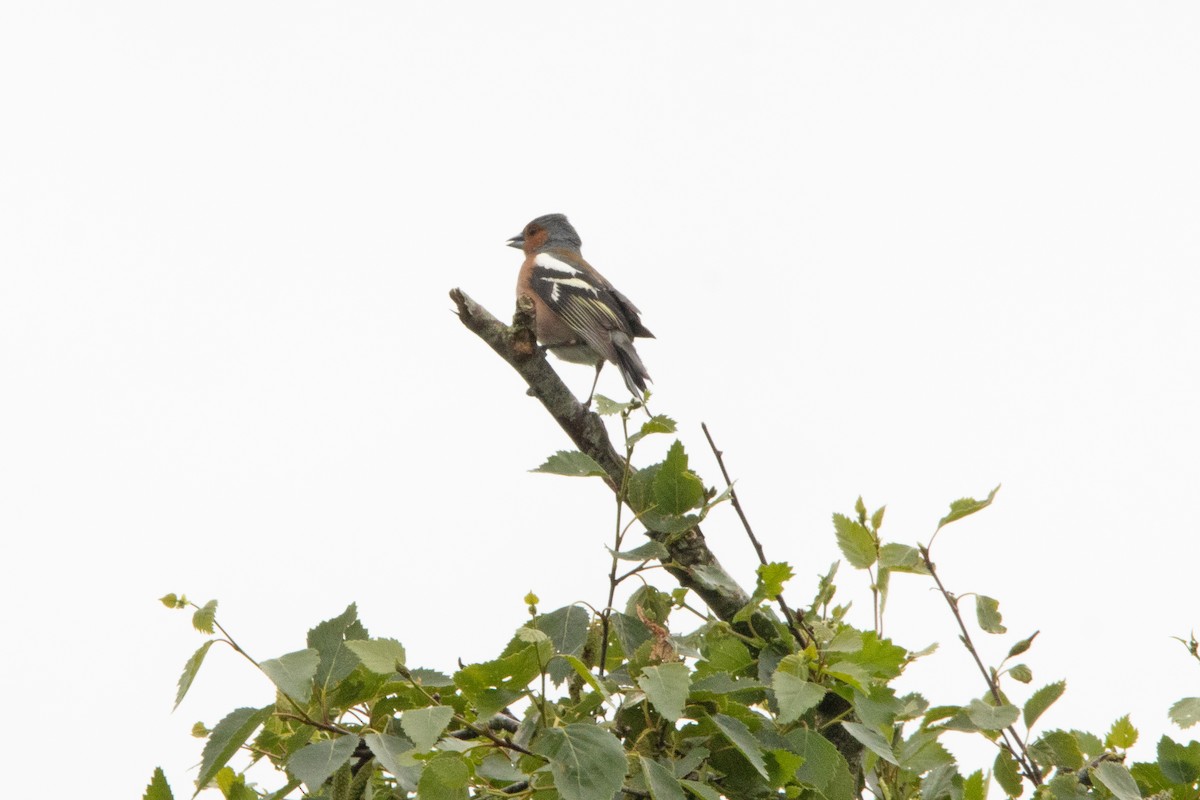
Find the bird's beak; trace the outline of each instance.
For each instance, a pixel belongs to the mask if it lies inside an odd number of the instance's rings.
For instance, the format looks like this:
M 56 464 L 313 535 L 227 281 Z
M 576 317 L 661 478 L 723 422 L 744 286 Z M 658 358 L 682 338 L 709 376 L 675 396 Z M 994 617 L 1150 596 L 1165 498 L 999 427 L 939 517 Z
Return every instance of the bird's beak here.
M 525 238 L 520 234 L 506 241 L 506 245 L 518 249 L 523 249 Z

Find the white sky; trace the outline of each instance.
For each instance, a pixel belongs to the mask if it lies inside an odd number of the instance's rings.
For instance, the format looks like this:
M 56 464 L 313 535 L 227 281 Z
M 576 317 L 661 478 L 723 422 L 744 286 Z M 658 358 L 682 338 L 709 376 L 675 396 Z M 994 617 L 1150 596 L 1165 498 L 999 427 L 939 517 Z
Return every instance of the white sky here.
M 677 418 L 694 466 L 709 484 L 719 479 L 698 427 L 710 423 L 769 556 L 796 566 L 790 595 L 799 606 L 837 554 L 829 514 L 888 503 L 885 531 L 896 541 L 925 540 L 951 500 L 1005 484 L 993 508 L 940 536 L 934 555 L 950 588 L 997 596 L 1011 635 L 982 643 L 992 661 L 1035 628 L 1034 686 L 1067 676 L 1071 686 L 1043 724 L 1100 730 L 1128 711 L 1143 732 L 1138 757 L 1151 757 L 1173 700 L 1200 693 L 1200 670 L 1170 638 L 1200 626 L 1195 590 L 1200 233 L 1200 6 L 1182 2 L 746 4 L 524 3 L 11 3 L 0 9 L 0 518 L 7 570 L 0 590 L 9 657 L 0 660 L 12 737 L 29 769 L 9 775 L 11 795 L 33 795 L 51 761 L 115 797 L 139 796 L 156 763 L 187 797 L 202 744 L 187 735 L 193 722 L 272 699 L 270 684 L 229 652 L 216 649 L 180 711 L 169 714 L 180 667 L 203 638 L 154 599 L 169 591 L 221 601 L 220 620 L 262 659 L 303 647 L 304 631 L 356 600 L 371 632 L 402 639 L 414 663 L 442 669 L 494 655 L 525 617 L 522 596 L 533 588 L 547 611 L 576 600 L 602 604 L 612 503 L 602 485 L 526 473 L 567 442 L 512 372 L 451 316 L 447 290 L 459 285 L 499 315 L 509 316 L 519 254 L 502 243 L 539 213 L 567 212 L 583 236 L 585 256 L 638 304 L 658 338 L 639 348 L 655 380 L 654 410 Z M 888 631 L 907 647 L 944 646 L 905 680 L 938 703 L 965 702 L 983 690 L 940 602 L 917 578 L 896 577 Z M 728 508 L 705 526 L 714 550 L 747 586 L 756 561 Z M 870 625 L 867 581 L 842 571 L 857 623 Z M 567 383 L 585 394 L 591 370 L 562 364 Z M 608 370 L 600 391 L 618 396 L 621 382 Z M 963 748 L 969 770 L 991 754 Z

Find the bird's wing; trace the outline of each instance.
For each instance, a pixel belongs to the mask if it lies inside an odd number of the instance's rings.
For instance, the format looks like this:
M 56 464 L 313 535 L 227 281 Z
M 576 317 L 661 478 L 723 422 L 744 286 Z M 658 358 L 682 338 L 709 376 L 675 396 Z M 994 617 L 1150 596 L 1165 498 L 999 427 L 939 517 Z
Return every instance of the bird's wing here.
M 582 268 L 547 253 L 540 253 L 535 259 L 531 282 L 533 288 L 544 302 L 585 342 L 610 361 L 615 359 L 611 332 L 618 331 L 630 336 L 634 335 L 634 328 L 625 312 L 625 304 L 604 278 L 593 270 Z

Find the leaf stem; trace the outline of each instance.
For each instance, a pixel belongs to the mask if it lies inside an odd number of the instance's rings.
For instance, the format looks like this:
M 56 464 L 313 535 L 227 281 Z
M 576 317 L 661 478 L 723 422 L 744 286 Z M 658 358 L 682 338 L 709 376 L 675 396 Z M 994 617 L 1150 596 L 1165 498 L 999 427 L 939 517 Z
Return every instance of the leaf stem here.
M 701 427 L 716 459 L 730 494 L 730 502 L 738 515 L 762 566 L 768 563 L 762 546 L 753 531 L 735 490 L 723 460 L 723 453 L 718 449 L 706 424 L 702 422 Z M 787 604 L 781 592 L 775 598 L 790 631 L 800 648 L 806 648 L 809 642 L 815 640 L 815 634 L 803 618 L 802 613 L 798 610 L 794 612 Z M 799 629 L 803 628 L 804 633 Z
M 928 545 L 918 545 L 918 550 L 929 572 L 947 603 L 957 623 L 961 633 L 960 639 L 972 656 L 996 703 L 1003 704 L 1004 700 L 997 684 L 983 663 L 974 645 L 968 630 L 958 608 L 958 598 L 947 590 L 940 578 L 931 559 Z M 1010 725 L 1000 733 L 1004 738 L 1004 745 L 1018 761 L 1027 778 L 1036 786 L 1040 786 L 1042 782 L 1041 772 L 1029 754 L 1025 744 L 1014 725 Z M 1016 748 L 1009 740 L 1010 735 L 1016 743 Z

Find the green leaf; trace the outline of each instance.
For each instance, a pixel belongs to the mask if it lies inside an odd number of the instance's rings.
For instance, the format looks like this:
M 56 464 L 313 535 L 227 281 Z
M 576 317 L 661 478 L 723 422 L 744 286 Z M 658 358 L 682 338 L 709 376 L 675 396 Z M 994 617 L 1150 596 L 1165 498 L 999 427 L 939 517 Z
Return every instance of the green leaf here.
M 386 771 L 394 775 L 407 769 L 408 765 L 402 762 L 402 757 L 413 749 L 413 743 L 404 737 L 387 734 L 370 733 L 363 736 L 364 741 Z
M 1096 795 L 1081 783 L 1078 775 L 1070 773 L 1061 772 L 1056 774 L 1049 780 L 1048 785 L 1054 800 L 1094 800 Z
M 669 552 L 664 545 L 654 540 L 649 540 L 643 545 L 627 551 L 614 552 L 611 548 L 607 548 L 609 553 L 621 560 L 630 561 L 645 561 L 653 559 L 663 559 L 669 557 Z
M 555 652 L 565 655 L 579 655 L 585 646 L 590 622 L 590 613 L 583 607 L 576 605 L 570 605 L 539 616 L 529 624 L 548 635 L 553 644 Z
M 674 420 L 664 415 L 654 415 L 642 425 L 639 431 L 629 436 L 628 445 L 633 446 L 643 438 L 649 435 L 664 433 L 672 433 L 676 432 L 676 424 Z
M 1158 764 L 1165 776 L 1174 783 L 1190 785 L 1200 778 L 1200 742 L 1192 741 L 1186 746 L 1175 742 L 1163 735 L 1157 746 Z
M 637 682 L 651 704 L 663 717 L 673 723 L 681 718 L 689 690 L 691 670 L 683 663 L 668 663 L 657 666 L 645 667 Z
M 652 800 L 685 800 L 685 794 L 679 781 L 669 769 L 644 755 L 640 755 L 639 760 Z
M 218 772 L 249 738 L 251 734 L 271 716 L 275 708 L 273 704 L 260 709 L 248 708 L 238 708 L 231 712 L 214 727 L 203 750 L 197 786 L 198 791 L 206 788 Z
M 880 565 L 893 571 L 917 574 L 928 574 L 927 568 L 917 549 L 907 545 L 892 543 L 881 545 L 879 560 Z
M 193 614 L 192 622 L 195 629 L 203 633 L 212 635 L 214 633 L 215 615 L 218 603 L 216 600 L 211 600 Z
M 596 476 L 603 477 L 607 475 L 603 468 L 591 457 L 579 451 L 559 451 L 547 459 L 542 465 L 529 472 L 544 473 L 573 477 L 587 477 Z
M 1008 674 L 1014 679 L 1024 684 L 1030 683 L 1033 679 L 1032 670 L 1024 663 L 1015 665 L 1007 670 Z
M 307 703 L 312 695 L 314 678 L 320 659 L 319 653 L 314 649 L 309 648 L 284 655 L 277 659 L 264 660 L 259 664 L 260 668 L 277 687 L 284 694 L 301 703 Z
M 877 731 L 859 723 L 842 721 L 841 725 L 850 735 L 874 753 L 893 765 L 898 765 L 898 761 L 888 741 Z
M 1041 631 L 1036 631 L 1025 639 L 1019 641 L 1012 646 L 1008 653 L 1007 658 L 1012 658 L 1022 654 L 1029 650 L 1033 641 Z
M 143 800 L 174 800 L 171 790 L 161 767 L 156 767 L 151 780 L 146 789 L 143 796 Z
M 825 800 L 855 800 L 858 796 L 854 780 L 845 759 L 833 744 L 821 734 L 800 727 L 787 733 L 785 738 L 793 751 L 804 758 L 804 762 L 797 771 L 797 780 L 820 793 Z
M 699 800 L 722 800 L 722 795 L 714 788 L 706 784 L 691 780 L 681 779 L 680 783 Z
M 574 656 L 568 655 L 562 657 L 583 680 L 607 702 L 611 704 L 612 700 L 610 693 L 604 686 L 580 659 Z
M 1138 732 L 1131 722 L 1128 713 L 1114 722 L 1105 738 L 1105 747 L 1113 749 L 1127 749 L 1135 744 L 1138 738 Z
M 672 445 L 654 478 L 655 513 L 666 515 L 680 515 L 702 504 L 704 497 L 704 486 L 698 477 L 688 469 L 688 459 L 681 442 L 677 439 Z
M 982 770 L 977 770 L 964 779 L 962 796 L 961 800 L 985 800 L 988 787 Z
M 1112 761 L 1104 761 L 1091 770 L 1092 774 L 1119 800 L 1141 800 L 1141 794 L 1134 779 L 1127 768 L 1122 765 Z
M 394 639 L 386 638 L 373 639 L 351 640 L 346 641 L 346 646 L 359 660 L 368 671 L 381 675 L 389 676 L 398 672 L 405 664 L 406 654 L 405 649 L 401 643 Z
M 978 699 L 973 699 L 965 710 L 970 721 L 983 730 L 1001 730 L 1013 724 L 1020 717 L 1020 712 L 1015 706 L 1008 704 L 997 706 L 992 706 Z
M 997 754 L 993 766 L 993 776 L 1004 792 L 1009 797 L 1019 797 L 1023 790 L 1023 783 L 1015 759 L 1007 750 L 1000 750 Z
M 173 593 L 170 593 L 158 599 L 166 608 L 176 609 L 186 607 L 186 599 Z
M 404 711 L 401 720 L 401 727 L 413 743 L 414 748 L 421 752 L 429 751 L 438 740 L 449 724 L 454 715 L 454 709 L 449 706 L 432 706 Z
M 1093 734 L 1083 731 L 1073 729 L 1069 732 L 1076 738 L 1081 750 L 1086 757 L 1090 759 L 1099 757 L 1105 750 L 1103 743 L 1099 738 Z
M 875 511 L 871 518 L 871 526 L 876 532 L 880 529 L 882 525 L 886 509 L 886 504 Z
M 717 714 L 709 717 L 720 731 L 749 762 L 762 778 L 769 778 L 761 747 L 746 725 L 742 721 L 724 714 Z
M 1001 485 L 997 485 L 989 494 L 987 498 L 981 501 L 970 498 L 962 498 L 951 503 L 949 513 L 939 521 L 938 530 L 951 523 L 982 510 L 990 505 Z
M 802 654 L 790 654 L 781 660 L 772 677 L 772 684 L 779 710 L 777 722 L 781 725 L 787 725 L 797 720 L 805 713 L 819 703 L 826 693 L 826 688 L 807 680 L 808 670 Z
M 216 640 L 208 640 L 188 659 L 178 681 L 178 687 L 174 707 L 176 709 L 189 690 L 202 664 L 209 649 Z
M 1071 770 L 1079 770 L 1083 765 L 1085 760 L 1075 736 L 1068 732 L 1060 730 L 1054 730 L 1046 733 L 1029 748 L 1039 763 Z
M 561 728 L 548 728 L 534 744 L 533 751 L 549 760 L 555 787 L 565 800 L 610 800 L 623 784 L 627 768 L 624 749 L 620 741 L 610 733 L 594 724 L 584 723 L 573 723 Z
M 426 763 L 425 767 L 421 774 L 417 789 L 417 796 L 423 800 L 465 800 L 469 797 L 470 769 L 459 753 L 442 753 Z
M 783 584 L 795 575 L 792 569 L 786 562 L 774 562 L 762 565 L 757 568 L 757 585 L 754 595 L 759 598 L 774 598 L 783 593 Z
M 359 663 L 359 659 L 344 645 L 347 640 L 364 640 L 368 638 L 367 630 L 358 622 L 356 604 L 351 603 L 341 615 L 320 623 L 308 632 L 306 644 L 320 653 L 320 661 L 315 679 L 321 688 L 327 688 L 349 675 Z
M 1066 688 L 1066 681 L 1059 681 L 1047 685 L 1037 690 L 1026 702 L 1023 709 L 1024 722 L 1027 729 L 1031 728 L 1036 721 L 1064 692 Z
M 917 731 L 907 740 L 902 745 L 896 753 L 898 761 L 903 769 L 920 774 L 955 762 L 954 758 L 937 739 L 940 732 L 923 729 Z
M 857 569 L 867 569 L 875 563 L 877 555 L 875 539 L 867 529 L 857 522 L 843 515 L 834 513 L 833 519 L 838 546 L 849 563 Z
M 328 778 L 350 759 L 359 743 L 359 736 L 349 735 L 321 741 L 310 744 L 297 751 L 287 762 L 288 770 L 303 782 L 308 788 L 310 793 L 315 793 Z
M 1169 716 L 1174 723 L 1181 728 L 1186 729 L 1200 722 L 1200 697 L 1188 697 L 1180 700 L 1171 706 Z
M 921 800 L 939 800 L 943 798 L 953 798 L 955 794 L 955 778 L 962 780 L 954 763 L 940 765 L 927 773 L 921 780 L 921 790 L 920 794 Z
M 596 407 L 596 412 L 602 416 L 609 416 L 623 413 L 629 410 L 633 407 L 634 403 L 621 403 L 599 394 L 594 394 L 593 401 Z
M 1002 634 L 1008 630 L 1001 623 L 1002 618 L 998 608 L 998 600 L 982 595 L 976 595 L 976 608 L 977 620 L 980 628 L 989 633 Z

